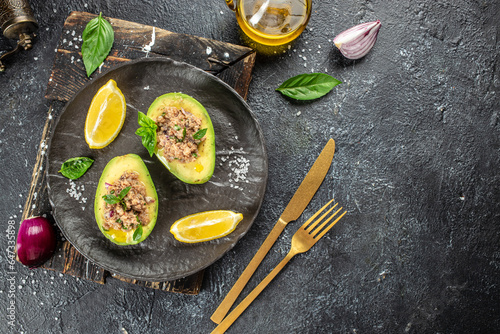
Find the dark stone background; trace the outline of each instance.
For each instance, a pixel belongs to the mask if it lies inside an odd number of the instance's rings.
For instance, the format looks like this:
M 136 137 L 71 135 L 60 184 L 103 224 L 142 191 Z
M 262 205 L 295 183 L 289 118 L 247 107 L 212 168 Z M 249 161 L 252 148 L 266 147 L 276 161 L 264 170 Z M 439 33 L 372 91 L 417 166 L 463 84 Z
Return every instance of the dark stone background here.
M 6 257 L 8 220 L 15 220 L 18 227 L 49 102 L 43 99 L 63 21 L 72 10 L 80 10 L 151 25 L 174 31 L 241 44 L 235 19 L 222 0 L 164 1 L 97 0 L 51 1 L 30 1 L 41 28 L 33 49 L 18 56 L 0 76 L 0 146 L 1 176 L 0 333 L 208 333 L 215 327 L 209 318 L 265 238 L 327 139 L 332 136 L 338 145 L 331 170 L 315 198 L 298 221 L 289 225 L 246 289 L 247 294 L 287 253 L 291 236 L 306 217 L 333 196 L 348 209 L 348 215 L 310 251 L 295 258 L 227 332 L 232 333 L 492 333 L 500 331 L 500 146 L 499 97 L 500 86 L 499 41 L 500 3 L 496 1 L 434 0 L 410 1 L 315 1 L 309 26 L 290 51 L 275 57 L 258 56 L 247 101 L 261 123 L 269 154 L 269 183 L 262 210 L 248 234 L 225 256 L 207 269 L 201 293 L 195 297 L 140 288 L 110 278 L 105 286 L 42 270 L 31 271 L 17 263 L 15 279 L 16 323 L 13 328 L 6 323 L 9 287 Z M 273 90 L 292 75 L 313 71 L 328 73 L 344 82 L 323 98 L 307 103 L 296 103 Z M 343 59 L 331 42 L 334 36 L 354 24 L 380 19 L 383 24 L 375 48 L 364 58 L 356 62 Z M 13 42 L 0 37 L 0 51 L 11 49 Z

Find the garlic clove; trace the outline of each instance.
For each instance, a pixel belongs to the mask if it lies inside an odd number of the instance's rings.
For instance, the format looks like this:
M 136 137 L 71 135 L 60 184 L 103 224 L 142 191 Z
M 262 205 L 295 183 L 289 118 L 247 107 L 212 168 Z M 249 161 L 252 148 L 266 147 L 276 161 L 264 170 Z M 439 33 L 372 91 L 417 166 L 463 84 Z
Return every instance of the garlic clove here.
M 336 46 L 345 57 L 351 59 L 357 59 L 361 58 L 367 54 L 375 44 L 378 33 L 381 27 L 381 23 L 379 19 L 378 21 L 369 22 L 358 25 L 344 31 L 335 37 L 333 41 Z

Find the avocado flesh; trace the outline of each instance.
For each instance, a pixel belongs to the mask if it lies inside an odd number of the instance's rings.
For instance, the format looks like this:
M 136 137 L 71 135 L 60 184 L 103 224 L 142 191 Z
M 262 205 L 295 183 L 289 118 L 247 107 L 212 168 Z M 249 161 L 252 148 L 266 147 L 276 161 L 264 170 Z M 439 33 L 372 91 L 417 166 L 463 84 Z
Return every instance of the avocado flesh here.
M 104 169 L 100 178 L 95 197 L 94 208 L 96 221 L 102 233 L 112 242 L 119 245 L 132 245 L 137 244 L 146 239 L 153 229 L 157 220 L 158 210 L 158 198 L 155 187 L 146 166 L 140 157 L 134 154 L 129 154 L 122 156 L 118 156 L 110 160 Z M 120 230 L 111 229 L 106 231 L 103 226 L 104 221 L 105 203 L 103 196 L 107 194 L 106 183 L 112 184 L 117 180 L 127 171 L 134 171 L 139 173 L 139 180 L 145 185 L 146 191 L 146 195 L 154 199 L 154 202 L 147 205 L 150 219 L 149 223 L 143 227 L 142 237 L 136 241 L 132 240 L 135 229 L 127 232 Z
M 186 163 L 178 160 L 168 161 L 164 156 L 162 150 L 155 146 L 155 153 L 158 158 L 172 174 L 185 183 L 194 184 L 201 184 L 206 182 L 212 177 L 215 166 L 215 138 L 213 126 L 209 115 L 204 107 L 196 100 L 188 95 L 180 93 L 169 93 L 156 98 L 149 108 L 147 114 L 148 117 L 154 120 L 163 113 L 164 107 L 175 107 L 179 109 L 183 109 L 191 113 L 202 120 L 200 129 L 206 128 L 205 140 L 198 145 L 198 156 L 194 161 Z

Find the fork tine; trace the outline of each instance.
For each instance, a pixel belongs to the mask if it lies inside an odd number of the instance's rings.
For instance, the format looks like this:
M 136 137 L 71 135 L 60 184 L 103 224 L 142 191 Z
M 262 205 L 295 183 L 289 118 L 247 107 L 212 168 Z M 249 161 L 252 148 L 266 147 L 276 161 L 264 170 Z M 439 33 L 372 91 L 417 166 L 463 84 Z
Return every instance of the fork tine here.
M 342 207 L 337 210 L 337 211 L 330 215 L 328 219 L 322 223 L 319 227 L 315 228 L 314 231 L 310 231 L 311 236 L 314 237 L 333 219 L 337 214 L 339 212 L 342 210 Z
M 322 231 L 319 235 L 314 237 L 315 239 L 315 241 L 317 241 L 323 237 L 341 218 L 345 215 L 347 211 L 344 211 L 340 216 Z M 343 208 L 341 208 L 331 217 L 333 217 Z
M 310 226 L 306 228 L 306 231 L 311 232 L 315 227 L 319 223 L 335 208 L 338 204 L 339 203 L 336 203 L 326 212 L 318 219 L 312 224 Z M 332 199 L 327 205 L 331 203 L 334 200 Z M 325 206 L 321 209 L 320 208 L 321 212 Z
M 301 226 L 301 228 L 306 229 L 307 226 L 319 215 L 320 215 L 325 208 L 335 200 L 333 199 L 331 200 L 321 208 L 312 216 Z

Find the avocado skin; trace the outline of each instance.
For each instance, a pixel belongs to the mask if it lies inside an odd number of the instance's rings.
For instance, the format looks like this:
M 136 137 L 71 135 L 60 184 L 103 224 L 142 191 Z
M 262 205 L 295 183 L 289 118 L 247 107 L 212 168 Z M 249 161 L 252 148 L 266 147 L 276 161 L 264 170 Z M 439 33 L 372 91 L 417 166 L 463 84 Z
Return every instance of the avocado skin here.
M 132 245 L 137 244 L 145 240 L 152 231 L 156 223 L 158 214 L 158 198 L 157 193 L 149 172 L 142 159 L 137 154 L 126 154 L 128 155 L 118 156 L 110 160 L 102 172 L 97 188 L 94 204 L 95 218 L 98 226 L 101 231 L 109 240 L 118 245 Z M 148 196 L 153 198 L 154 202 L 148 205 L 149 213 L 151 218 L 149 224 L 143 227 L 143 232 L 142 237 L 135 242 L 132 237 L 134 231 L 130 231 L 127 239 L 127 232 L 112 230 L 105 230 L 103 227 L 105 202 L 102 197 L 107 194 L 106 183 L 114 183 L 124 172 L 132 170 L 138 172 L 140 176 L 140 180 L 144 183 L 146 190 Z M 115 238 L 112 237 L 114 234 Z
M 209 114 L 200 102 L 188 95 L 181 93 L 169 93 L 160 96 L 153 101 L 148 110 L 147 116 L 154 120 L 161 114 L 164 107 L 171 106 L 177 107 L 178 109 L 183 108 L 202 120 L 201 128 L 207 128 L 205 139 L 198 147 L 198 158 L 193 162 L 183 163 L 176 160 L 169 162 L 162 154 L 158 147 L 155 147 L 155 154 L 165 167 L 175 176 L 182 181 L 189 184 L 202 184 L 208 181 L 212 176 L 214 171 L 216 154 L 215 153 L 215 138 L 214 129 Z

